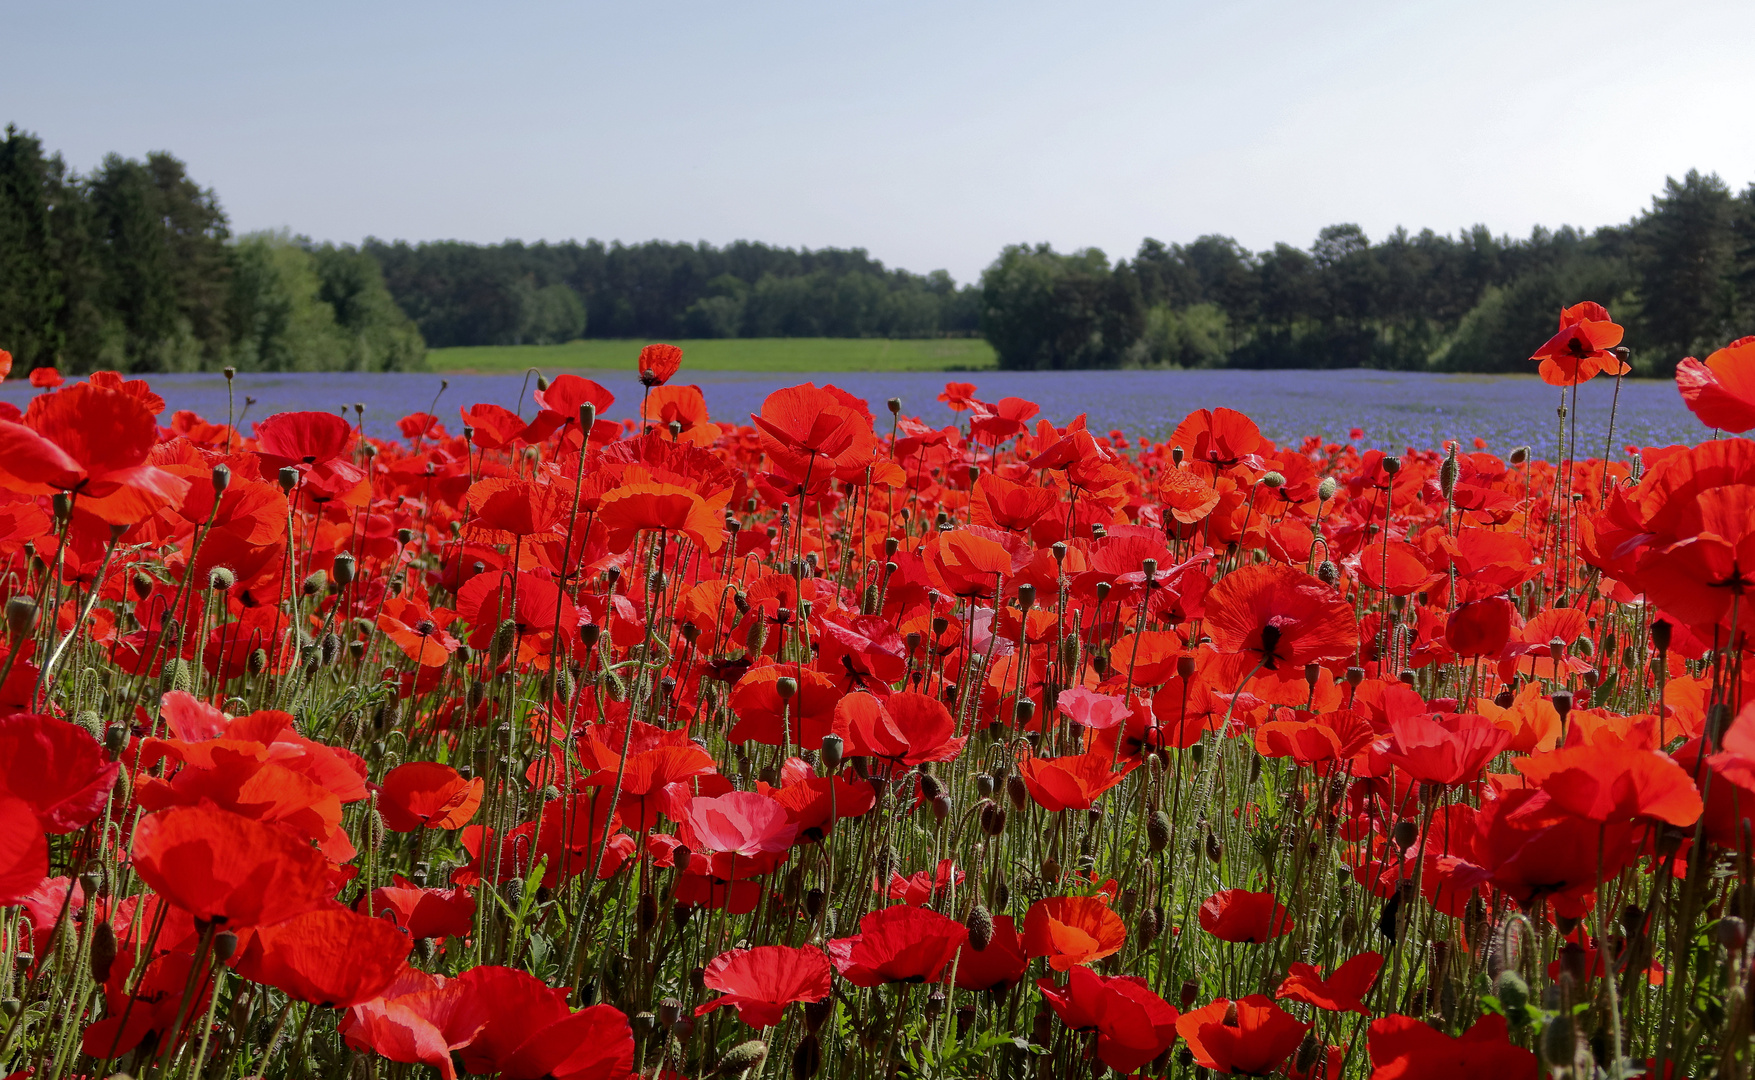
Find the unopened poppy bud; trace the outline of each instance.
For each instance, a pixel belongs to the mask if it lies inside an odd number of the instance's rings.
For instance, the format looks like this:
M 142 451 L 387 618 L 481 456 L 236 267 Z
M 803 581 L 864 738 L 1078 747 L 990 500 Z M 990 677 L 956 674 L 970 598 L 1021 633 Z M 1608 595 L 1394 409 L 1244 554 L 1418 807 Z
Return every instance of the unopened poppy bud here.
M 821 759 L 826 769 L 833 770 L 838 767 L 842 759 L 844 748 L 844 741 L 841 736 L 832 733 L 824 736 L 821 745 Z
M 219 566 L 212 569 L 209 574 L 209 589 L 216 592 L 227 592 L 235 585 L 235 574 L 230 568 Z
M 1441 492 L 1447 501 L 1453 498 L 1455 489 L 1460 473 L 1460 468 L 1455 447 L 1453 446 L 1440 468 L 1440 486 Z
M 30 634 L 34 628 L 38 609 L 36 601 L 31 597 L 24 595 L 16 595 L 8 599 L 6 607 L 6 620 L 9 633 L 16 639 Z
M 333 564 L 333 577 L 338 585 L 345 586 L 349 584 L 354 580 L 355 572 L 355 561 L 352 555 L 344 552 L 335 556 Z
M 235 953 L 238 946 L 238 938 L 236 934 L 229 931 L 223 931 L 214 936 L 212 944 L 212 951 L 215 958 L 222 963 L 228 961 Z
M 1718 943 L 1734 954 L 1742 952 L 1747 939 L 1747 927 L 1743 920 L 1736 916 L 1725 916 L 1718 924 L 1715 933 Z
M 966 922 L 971 947 L 977 952 L 984 951 L 991 942 L 994 930 L 994 924 L 991 914 L 986 906 L 977 904 L 971 911 Z
M 1036 589 L 1034 585 L 1029 583 L 1019 585 L 1017 593 L 1021 608 L 1025 612 L 1031 610 L 1035 604 L 1036 594 Z
M 266 671 L 269 663 L 269 659 L 266 649 L 258 648 L 251 651 L 246 662 L 246 666 L 250 674 L 259 675 Z
M 100 985 L 107 982 L 118 952 L 116 939 L 112 926 L 107 920 L 97 925 L 90 945 L 89 960 L 90 970 L 93 980 Z
M 1507 1015 L 1521 1014 L 1524 1006 L 1528 1003 L 1530 994 L 1528 985 L 1517 971 L 1508 969 L 1501 972 L 1494 982 L 1494 994 L 1499 1000 Z
M 314 596 L 326 586 L 328 580 L 326 573 L 320 570 L 313 572 L 306 576 L 301 585 L 301 592 L 303 596 L 308 597 Z
M 1285 478 L 1282 473 L 1275 471 L 1270 471 L 1261 477 L 1261 483 L 1271 489 L 1277 489 L 1283 486 L 1285 482 Z
M 1318 485 L 1318 496 L 1321 501 L 1326 502 L 1333 499 L 1338 489 L 1338 482 L 1334 476 L 1325 476 Z
M 190 664 L 179 656 L 166 662 L 161 672 L 160 687 L 163 692 L 180 691 L 188 692 L 192 684 L 192 670 Z
M 1006 782 L 1007 795 L 1016 810 L 1022 811 L 1028 806 L 1030 799 L 1028 788 L 1021 775 L 1013 774 Z
M 1516 466 L 1522 465 L 1528 460 L 1530 453 L 1530 448 L 1527 446 L 1520 446 L 1512 449 L 1508 457 L 1509 464 Z
M 1392 832 L 1392 838 L 1397 847 L 1404 852 L 1414 844 L 1418 837 L 1418 826 L 1414 821 L 1407 819 L 1401 819 L 1394 825 Z
M 1040 867 L 1040 876 L 1051 885 L 1059 883 L 1062 869 L 1058 861 L 1051 855 L 1042 860 Z
M 1338 585 L 1341 576 L 1338 566 L 1331 560 L 1325 559 L 1318 565 L 1316 576 L 1322 582 L 1331 587 Z
M 996 805 L 989 805 L 982 808 L 979 815 L 979 823 L 982 830 L 987 836 L 998 836 L 1003 833 L 1007 820 L 1007 812 Z
M 1563 1069 L 1569 1074 L 1577 1054 L 1577 1038 L 1575 1025 L 1570 1015 L 1562 1014 L 1551 1019 L 1543 1029 L 1539 1043 L 1540 1056 L 1550 1068 L 1557 1071 Z
M 1673 625 L 1665 619 L 1654 619 L 1650 626 L 1650 635 L 1653 648 L 1661 652 L 1667 652 L 1671 645 Z
M 516 640 L 517 628 L 514 620 L 506 619 L 499 624 L 490 643 L 489 655 L 491 667 L 498 668 L 512 650 Z
M 791 1080 L 810 1080 L 821 1069 L 822 1055 L 820 1041 L 815 1033 L 808 1033 L 801 1039 L 792 1057 L 791 1068 Z
M 1310 1075 L 1324 1055 L 1325 1049 L 1321 1041 L 1315 1037 L 1314 1031 L 1307 1031 L 1297 1051 L 1294 1061 L 1295 1067 L 1300 1074 Z
M 931 799 L 931 809 L 937 820 L 943 822 L 951 812 L 953 807 L 950 798 L 943 793 Z
M 1179 994 L 1179 1000 L 1180 1008 L 1185 1011 L 1191 1008 L 1198 998 L 1199 994 L 1199 982 L 1192 978 L 1188 978 L 1182 983 Z
M 1168 813 L 1160 809 L 1152 812 L 1147 819 L 1146 829 L 1150 850 L 1155 853 L 1163 851 L 1168 845 L 1171 839 L 1172 823 Z
M 1574 701 L 1572 693 L 1568 691 L 1556 691 L 1550 698 L 1552 705 L 1563 722 L 1573 708 Z
M 104 737 L 104 746 L 113 758 L 119 755 L 128 744 L 129 738 L 129 731 L 126 725 L 120 724 L 114 724 L 107 728 Z
M 299 478 L 298 470 L 292 466 L 283 466 L 278 470 L 277 481 L 284 494 L 289 491 L 298 484 Z
M 1214 833 L 1208 832 L 1205 839 L 1205 852 L 1210 861 L 1216 864 L 1223 860 L 1224 846 Z
M 1391 456 L 1385 456 L 1382 460 L 1381 465 L 1386 474 L 1392 477 L 1399 473 L 1402 464 L 1398 458 Z

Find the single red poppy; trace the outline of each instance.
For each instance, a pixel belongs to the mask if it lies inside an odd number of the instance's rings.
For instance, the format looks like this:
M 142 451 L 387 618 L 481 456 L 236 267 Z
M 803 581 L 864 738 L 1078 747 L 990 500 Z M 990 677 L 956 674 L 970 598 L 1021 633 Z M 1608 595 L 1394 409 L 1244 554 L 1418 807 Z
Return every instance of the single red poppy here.
M 1460 657 L 1496 656 L 1511 638 L 1514 607 L 1502 597 L 1490 597 L 1459 606 L 1448 615 L 1444 633 L 1445 643 Z
M 190 481 L 145 462 L 157 441 L 157 427 L 152 412 L 141 399 L 122 391 L 79 384 L 33 398 L 19 421 L 0 419 L 0 486 L 20 495 L 44 495 L 62 492 L 77 496 L 79 507 L 112 525 L 133 525 L 182 500 Z
M 740 1021 L 754 1028 L 768 1028 L 780 1023 L 787 1005 L 796 1002 L 816 1002 L 828 996 L 831 991 L 831 963 L 820 949 L 809 947 L 761 946 L 748 949 L 735 949 L 717 956 L 706 967 L 702 983 L 707 989 L 718 991 L 723 995 L 697 1007 L 694 1014 L 700 1017 L 726 1005 L 736 1007 Z
M 243 978 L 280 989 L 294 999 L 342 1009 L 378 997 L 404 968 L 413 940 L 406 931 L 391 921 L 360 915 L 339 905 L 326 906 L 256 930 L 235 964 Z
M 489 1003 L 485 995 L 475 992 L 476 981 L 470 978 L 473 969 L 454 979 L 430 974 L 406 966 L 381 997 L 353 1006 L 339 1024 L 340 1032 L 350 1049 L 373 1052 L 392 1062 L 431 1065 L 444 1080 L 456 1080 L 457 1074 L 453 1052 L 470 1044 L 490 1020 Z
M 1296 925 L 1290 914 L 1271 892 L 1253 892 L 1241 889 L 1228 889 L 1214 894 L 1203 903 L 1198 913 L 1199 925 L 1206 931 L 1221 940 L 1238 943 L 1262 943 L 1290 933 Z
M 716 797 L 696 797 L 690 800 L 682 820 L 684 841 L 693 849 L 748 856 L 783 852 L 790 847 L 797 833 L 797 827 L 789 818 L 785 808 L 772 798 L 753 792 L 732 791 Z
M 859 935 L 828 941 L 827 950 L 838 973 L 856 986 L 870 987 L 897 982 L 937 982 L 960 947 L 968 940 L 968 931 L 961 923 L 930 909 L 897 905 L 868 913 L 861 919 Z
M 1659 822 L 1681 827 L 1695 824 L 1704 808 L 1701 796 L 1688 772 L 1664 752 L 1621 745 L 1591 744 L 1565 747 L 1550 753 L 1517 759 L 1513 766 L 1542 793 L 1518 810 L 1520 821 L 1570 814 L 1596 823 Z
M 1147 988 L 1145 980 L 1135 976 L 1104 976 L 1082 967 L 1076 967 L 1064 987 L 1058 987 L 1048 978 L 1039 979 L 1036 985 L 1058 1018 L 1073 1032 L 1097 1034 L 1096 1051 L 1097 1060 L 1123 1074 L 1131 1074 L 1167 1051 L 1177 1038 L 1178 1011 Z
M 1247 1075 L 1266 1076 L 1277 1070 L 1298 1047 L 1310 1025 L 1299 1021 L 1263 995 L 1251 995 L 1239 1001 L 1219 999 L 1199 1009 L 1182 1014 L 1175 1026 L 1199 1065 L 1225 1075 L 1240 1073 Z
M 414 939 L 449 937 L 467 938 L 473 931 L 476 902 L 465 887 L 446 889 L 418 886 L 395 873 L 392 885 L 375 889 L 355 903 L 355 910 L 392 921 Z
M 990 598 L 994 596 L 1002 578 L 1017 570 L 1012 553 L 996 538 L 985 535 L 989 530 L 970 527 L 935 534 L 926 544 L 923 552 L 928 578 L 934 586 L 947 593 L 966 598 Z
M 869 419 L 830 389 L 807 384 L 775 390 L 764 401 L 760 415 L 752 414 L 751 419 L 765 437 L 765 446 L 808 457 L 807 468 L 819 456 L 829 458 L 828 468 L 851 462 L 862 455 L 867 455 L 875 439 Z
M 1040 411 L 1036 403 L 1018 397 L 1004 397 L 996 405 L 972 401 L 971 432 L 972 437 L 981 437 L 996 445 L 1027 430 L 1027 422 Z
M 326 861 L 318 851 L 289 832 L 214 806 L 178 807 L 145 816 L 137 826 L 133 847 L 133 866 L 141 878 L 164 899 L 199 919 L 222 923 L 231 928 L 273 925 L 323 905 L 333 894 Z
M 1244 414 L 1227 408 L 1194 410 L 1175 430 L 1168 441 L 1172 447 L 1181 447 L 1189 460 L 1220 468 L 1227 468 L 1252 457 L 1261 449 L 1262 440 L 1258 426 Z
M 1052 970 L 1062 971 L 1093 962 L 1119 952 L 1126 939 L 1125 922 L 1109 906 L 1105 898 L 1100 896 L 1068 897 L 1048 897 L 1031 905 L 1025 916 L 1023 939 L 1025 951 L 1031 957 L 1047 957 Z
M 1096 747 L 1084 754 L 1051 758 L 1026 757 L 1017 765 L 1031 798 L 1046 810 L 1090 809 L 1099 796 L 1122 781 L 1139 763 L 1139 759 L 1124 759 L 1119 770 L 1114 769 L 1115 757 L 1113 750 Z
M 1362 1015 L 1370 1015 L 1362 1000 L 1375 983 L 1383 963 L 1383 956 L 1373 951 L 1366 951 L 1352 957 L 1339 965 L 1325 980 L 1316 966 L 1303 963 L 1293 963 L 1275 995 L 1278 999 L 1300 1001 L 1321 1009 L 1337 1012 L 1356 1012 Z
M 599 520 L 607 531 L 606 542 L 611 550 L 619 553 L 629 550 L 637 533 L 655 531 L 688 538 L 704 551 L 717 553 L 724 541 L 723 500 L 730 497 L 731 491 L 725 491 L 721 500 L 711 503 L 689 488 L 667 483 L 635 483 L 621 486 L 606 493 L 599 504 Z
M 637 362 L 640 383 L 647 387 L 663 386 L 677 371 L 682 363 L 683 350 L 675 345 L 665 344 L 648 344 L 641 349 Z
M 1623 329 L 1612 321 L 1608 311 L 1601 304 L 1584 302 L 1562 310 L 1557 333 L 1532 355 L 1531 359 L 1541 361 L 1539 372 L 1544 382 L 1556 386 L 1572 386 L 1595 377 L 1599 373 L 1624 374 L 1631 369 L 1610 350 L 1622 341 Z
M 983 474 L 975 483 L 970 503 L 970 522 L 974 525 L 1023 532 L 1028 530 L 1059 504 L 1059 498 L 1054 489 L 1038 485 L 1018 483 L 993 474 Z
M 1480 1018 L 1460 1037 L 1451 1037 L 1410 1016 L 1392 1015 L 1374 1020 L 1369 1027 L 1367 1040 L 1374 1080 L 1475 1080 L 1486 1075 L 1503 1080 L 1536 1080 L 1540 1072 L 1537 1055 L 1508 1041 L 1506 1017 L 1493 1013 Z
M 0 719 L 0 793 L 8 793 L 26 801 L 36 812 L 41 830 L 62 835 L 83 828 L 101 813 L 119 775 L 120 764 L 109 760 L 102 747 L 79 725 L 41 715 L 21 713 Z
M 869 693 L 853 693 L 841 698 L 834 707 L 833 732 L 843 738 L 847 755 L 872 757 L 900 766 L 913 766 L 928 762 L 955 760 L 967 742 L 967 737 L 954 737 L 955 721 L 941 699 L 928 695 L 910 691 L 893 694 L 882 700 Z
M 1352 606 L 1312 576 L 1277 562 L 1247 566 L 1223 577 L 1207 595 L 1208 629 L 1215 651 L 1259 660 L 1263 669 L 1299 668 L 1308 663 L 1350 657 L 1358 643 Z
M 774 746 L 781 746 L 783 741 L 793 746 L 816 747 L 831 730 L 840 692 L 830 677 L 813 669 L 768 665 L 751 669 L 738 682 L 731 693 L 730 708 L 738 719 L 728 737 L 735 742 L 752 741 Z M 792 680 L 794 691 L 791 697 L 782 697 L 778 683 L 783 678 Z
M 785 808 L 803 840 L 816 841 L 827 835 L 836 821 L 863 816 L 875 805 L 876 797 L 871 784 L 845 775 L 818 776 L 813 768 L 797 758 L 790 758 L 781 769 L 782 787 L 773 787 L 758 780 L 757 791 L 772 798 Z
M 391 831 L 410 832 L 421 828 L 436 829 L 458 829 L 469 822 L 483 799 L 484 783 L 480 777 L 465 781 L 455 769 L 447 765 L 425 761 L 404 763 L 385 773 L 377 809 Z
M 626 1016 L 609 1004 L 596 1005 L 573 1013 L 568 1006 L 566 988 L 551 988 L 533 976 L 507 967 L 481 966 L 463 973 L 457 981 L 466 983 L 466 993 L 486 1010 L 487 1020 L 471 1040 L 457 1051 L 465 1071 L 477 1075 L 501 1074 L 502 1080 L 621 1080 L 633 1071 L 634 1039 Z
M 592 405 L 598 418 L 588 438 L 591 443 L 613 440 L 620 429 L 614 422 L 602 419 L 614 402 L 614 394 L 596 382 L 569 373 L 557 376 L 548 385 L 533 392 L 533 398 L 541 410 L 519 437 L 525 441 L 535 443 L 544 441 L 557 431 L 575 433 L 581 418 L 581 408 L 587 404 Z
M 172 1027 L 182 1021 L 175 1035 L 179 1043 L 188 1037 L 195 1025 L 190 1018 L 202 1014 L 211 998 L 216 981 L 208 977 L 196 980 L 200 991 L 193 1001 L 186 994 L 196 960 L 192 952 L 176 951 L 149 960 L 134 986 L 127 985 L 134 970 L 131 952 L 119 956 L 104 987 L 107 1016 L 88 1025 L 82 1034 L 82 1049 L 94 1059 L 102 1060 L 124 1054 L 149 1041 L 156 1046 L 172 1033 Z
M 1693 357 L 1683 358 L 1676 370 L 1676 380 L 1682 397 L 1689 409 L 1707 426 L 1735 433 L 1745 433 L 1755 428 L 1755 336 L 1747 336 L 1711 353 L 1704 363 Z
M 1476 779 L 1485 765 L 1509 746 L 1512 735 L 1481 716 L 1470 714 L 1447 714 L 1392 710 L 1387 717 L 1392 736 L 1382 756 L 1385 761 L 1403 770 L 1414 779 L 1444 787 L 1448 787 Z
M 51 389 L 61 386 L 66 381 L 55 366 L 46 365 L 33 368 L 30 373 L 28 381 L 32 387 Z M 7 360 L 10 361 L 10 353 Z

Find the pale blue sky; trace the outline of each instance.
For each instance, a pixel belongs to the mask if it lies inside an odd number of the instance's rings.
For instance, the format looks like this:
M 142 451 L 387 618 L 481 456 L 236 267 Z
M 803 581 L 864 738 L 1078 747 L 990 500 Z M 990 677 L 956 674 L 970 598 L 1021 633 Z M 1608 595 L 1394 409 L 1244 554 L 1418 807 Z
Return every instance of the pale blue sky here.
M 218 192 L 237 230 L 286 227 L 322 239 L 755 239 L 791 246 L 863 246 L 889 264 L 973 278 L 1005 242 L 1042 241 L 1130 256 L 1144 235 L 1176 242 L 1219 231 L 1260 249 L 1280 239 L 1306 246 L 1325 223 L 1357 221 L 1375 238 L 1399 225 L 1452 231 L 1476 223 L 1522 235 L 1535 223 L 1595 225 L 1628 219 L 1672 173 L 1716 170 L 1737 189 L 1755 180 L 1755 3 L 1544 3 L 1539 0 L 1344 4 L 1263 0 L 1208 4 L 816 3 L 53 3 L 0 0 L 0 119 L 36 132 L 82 171 L 109 152 L 173 151 Z

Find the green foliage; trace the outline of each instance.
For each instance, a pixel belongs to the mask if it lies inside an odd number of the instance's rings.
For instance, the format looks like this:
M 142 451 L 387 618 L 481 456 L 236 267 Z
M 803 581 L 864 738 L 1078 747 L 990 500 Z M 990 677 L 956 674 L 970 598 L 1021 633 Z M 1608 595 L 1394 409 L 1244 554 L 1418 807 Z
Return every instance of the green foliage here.
M 1226 358 L 1229 329 L 1225 314 L 1217 305 L 1209 302 L 1178 309 L 1165 304 L 1156 305 L 1147 312 L 1145 329 L 1142 338 L 1146 362 L 1157 365 L 1196 368 L 1220 366 Z
M 234 242 L 215 193 L 190 179 L 182 162 L 163 152 L 136 161 L 111 154 L 87 177 L 70 173 L 58 157 L 45 156 L 39 139 L 9 127 L 0 148 L 0 346 L 13 352 L 20 370 L 53 365 L 77 374 L 101 367 L 131 372 L 215 370 L 228 364 L 259 370 L 385 370 L 418 367 L 425 343 L 388 293 L 376 261 L 354 248 L 319 245 L 284 235 L 259 234 Z
M 1146 323 L 1137 280 L 1125 270 L 1113 271 L 1105 254 L 1094 248 L 1067 255 L 1055 253 L 1049 245 L 1009 245 L 982 276 L 982 332 L 994 346 L 1002 368 L 1018 370 L 1117 367 L 1140 356 L 1138 345 Z

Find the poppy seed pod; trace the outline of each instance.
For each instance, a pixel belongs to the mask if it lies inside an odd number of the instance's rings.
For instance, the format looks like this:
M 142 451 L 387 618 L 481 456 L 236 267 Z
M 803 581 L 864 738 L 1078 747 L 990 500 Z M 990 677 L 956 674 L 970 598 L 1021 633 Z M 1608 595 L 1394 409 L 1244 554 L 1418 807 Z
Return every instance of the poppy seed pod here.
M 288 493 L 298 484 L 299 478 L 298 470 L 292 466 L 283 466 L 278 470 L 277 481 L 283 492 Z
M 838 767 L 842 759 L 844 748 L 844 741 L 841 736 L 832 733 L 824 736 L 821 745 L 821 759 L 825 768 L 832 771 Z
M 775 681 L 775 690 L 778 696 L 784 701 L 789 700 L 798 694 L 798 683 L 796 679 L 791 677 L 781 677 Z
M 1672 624 L 1665 619 L 1654 619 L 1650 625 L 1650 635 L 1653 648 L 1661 652 L 1665 652 L 1669 650 L 1672 638 Z
M 337 584 L 344 587 L 352 582 L 355 576 L 355 558 L 350 554 L 344 552 L 335 556 L 333 566 L 333 576 Z
M 34 599 L 25 595 L 15 595 L 6 602 L 6 621 L 9 634 L 15 638 L 21 638 L 31 633 L 34 628 L 38 609 Z
M 216 495 L 221 495 L 228 489 L 231 478 L 231 468 L 221 462 L 215 465 L 211 472 L 210 477 L 213 490 Z

